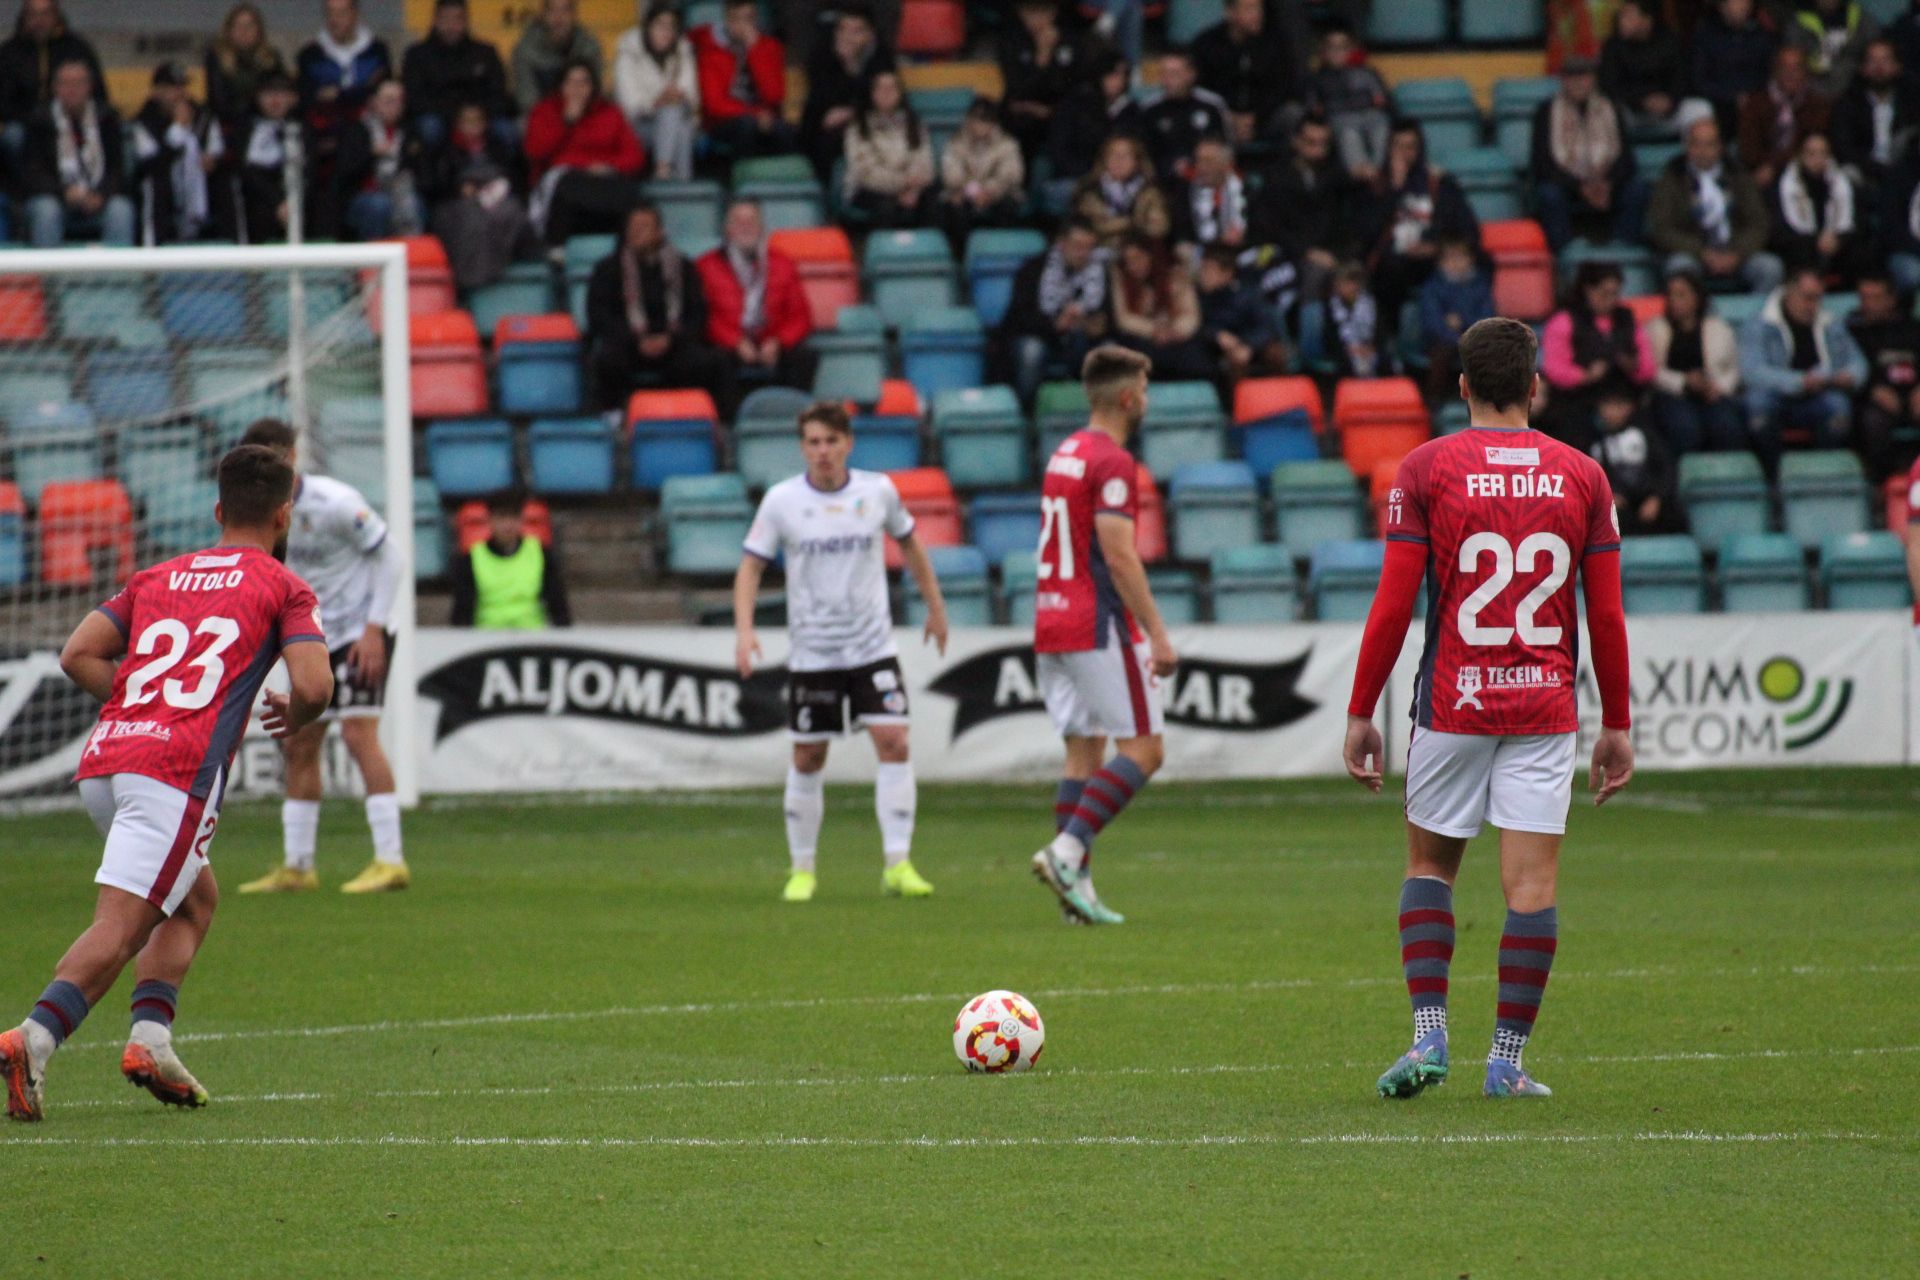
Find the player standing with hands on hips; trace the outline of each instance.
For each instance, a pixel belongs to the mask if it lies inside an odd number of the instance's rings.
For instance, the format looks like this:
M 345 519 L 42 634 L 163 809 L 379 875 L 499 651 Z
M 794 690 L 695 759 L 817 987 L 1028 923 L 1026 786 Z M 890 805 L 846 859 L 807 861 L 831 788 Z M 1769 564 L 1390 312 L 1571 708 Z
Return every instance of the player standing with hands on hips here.
M 1365 629 L 1349 709 L 1344 756 L 1349 775 L 1376 793 L 1382 788 L 1383 742 L 1373 720 L 1377 700 L 1399 656 L 1422 580 L 1436 584 L 1413 701 L 1405 802 L 1409 853 L 1398 909 L 1404 971 L 1414 1014 L 1414 1045 L 1376 1083 L 1381 1096 L 1406 1098 L 1446 1079 L 1448 974 L 1455 934 L 1451 895 L 1466 846 L 1488 820 L 1500 830 L 1501 877 L 1508 908 L 1500 946 L 1497 1021 L 1483 1088 L 1488 1097 L 1549 1096 L 1521 1065 L 1557 947 L 1556 876 L 1575 766 L 1578 615 L 1572 584 L 1576 567 L 1583 587 L 1603 727 L 1593 749 L 1590 784 L 1599 805 L 1629 784 L 1635 762 L 1629 731 L 1629 660 L 1621 591 L 1618 521 L 1608 479 L 1591 458 L 1529 427 L 1528 410 L 1536 386 L 1536 339 L 1524 323 L 1498 317 L 1471 325 L 1460 342 L 1461 390 L 1471 412 L 1467 430 L 1422 444 L 1403 460 L 1385 510 L 1386 565 Z
M 848 467 L 854 437 L 847 411 L 835 402 L 818 402 L 801 413 L 797 426 L 807 470 L 768 489 L 751 526 L 734 584 L 737 670 L 745 680 L 761 655 L 752 620 L 764 568 L 784 554 L 790 646 L 788 694 L 792 756 L 783 803 L 792 869 L 782 896 L 788 902 L 809 902 L 816 892 L 816 847 L 824 815 L 824 774 L 830 742 L 853 729 L 866 729 L 878 758 L 874 800 L 884 851 L 883 894 L 904 897 L 928 897 L 934 889 L 909 862 L 918 797 L 909 751 L 907 694 L 894 641 L 882 535 L 896 539 L 928 609 L 923 634 L 945 655 L 948 633 L 946 608 L 934 570 L 892 481 L 883 474 Z

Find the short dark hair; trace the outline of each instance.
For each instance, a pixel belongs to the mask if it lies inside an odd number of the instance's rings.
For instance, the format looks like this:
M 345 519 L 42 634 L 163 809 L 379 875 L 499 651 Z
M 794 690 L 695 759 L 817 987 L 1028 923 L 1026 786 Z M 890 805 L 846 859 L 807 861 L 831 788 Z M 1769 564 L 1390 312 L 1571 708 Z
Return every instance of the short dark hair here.
M 844 405 L 837 401 L 819 400 L 807 406 L 799 415 L 797 421 L 797 431 L 803 438 L 807 425 L 812 424 L 821 425 L 834 432 L 851 436 L 853 430 L 850 416 Z
M 490 493 L 486 499 L 486 510 L 489 515 L 523 515 L 526 502 L 526 494 L 518 488 L 507 488 Z
M 1809 264 L 1804 264 L 1788 269 L 1783 280 L 1783 285 L 1794 285 L 1809 277 L 1824 290 L 1825 286 L 1825 277 L 1821 270 Z
M 241 444 L 228 452 L 220 461 L 217 474 L 221 520 L 224 527 L 259 528 L 271 522 L 276 512 L 291 500 L 295 477 L 292 467 L 279 453 L 262 445 Z
M 724 10 L 730 10 L 747 7 L 755 8 L 757 17 L 758 5 L 758 0 L 726 0 L 723 6 Z
M 242 436 L 241 444 L 262 446 L 283 453 L 294 450 L 297 443 L 297 433 L 288 423 L 275 418 L 260 418 L 250 425 Z
M 1098 237 L 1098 231 L 1090 219 L 1082 215 L 1077 214 L 1064 219 L 1060 225 L 1060 235 L 1063 239 L 1068 233 L 1077 232 L 1083 232 L 1091 236 Z
M 1495 317 L 1478 321 L 1464 332 L 1459 344 L 1460 361 L 1470 396 L 1500 411 L 1528 403 L 1533 386 L 1538 346 L 1536 336 L 1526 324 L 1509 318 Z
M 1125 385 L 1150 374 L 1152 363 L 1147 355 L 1109 342 L 1095 348 L 1085 358 L 1082 368 L 1082 383 L 1090 403 L 1096 406 L 1110 402 L 1115 394 Z
M 1237 253 L 1232 247 L 1219 243 L 1206 246 L 1202 253 L 1202 261 L 1212 263 L 1229 271 L 1237 271 Z

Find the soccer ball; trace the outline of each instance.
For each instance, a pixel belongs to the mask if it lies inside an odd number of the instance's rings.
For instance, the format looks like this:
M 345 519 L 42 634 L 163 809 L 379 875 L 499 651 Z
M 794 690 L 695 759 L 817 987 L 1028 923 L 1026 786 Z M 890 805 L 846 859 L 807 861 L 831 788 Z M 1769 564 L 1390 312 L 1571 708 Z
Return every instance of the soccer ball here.
M 997 1073 L 1027 1070 L 1036 1063 L 1044 1046 L 1045 1030 L 1037 1008 L 1023 996 L 1004 990 L 993 990 L 967 1001 L 954 1020 L 953 1043 L 956 1055 L 970 1072 Z

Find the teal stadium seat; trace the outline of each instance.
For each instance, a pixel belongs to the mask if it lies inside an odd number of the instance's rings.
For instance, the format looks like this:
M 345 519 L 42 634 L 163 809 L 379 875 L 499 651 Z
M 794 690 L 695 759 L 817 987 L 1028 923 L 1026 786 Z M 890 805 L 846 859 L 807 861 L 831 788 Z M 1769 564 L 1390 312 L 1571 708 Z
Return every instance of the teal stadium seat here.
M 1798 612 L 1812 607 L 1811 591 L 1801 544 L 1788 533 L 1739 534 L 1727 539 L 1721 548 L 1718 565 L 1723 610 L 1728 613 Z
M 1003 559 L 1001 569 L 1001 597 L 1006 625 L 1025 628 L 1033 625 L 1036 610 L 1037 572 L 1037 557 L 1035 551 L 1012 551 Z
M 1483 222 L 1522 218 L 1527 215 L 1526 202 L 1519 176 L 1514 165 L 1504 151 L 1496 147 L 1479 146 L 1435 156 L 1435 163 L 1455 177 L 1478 218 Z
M 28 407 L 9 420 L 7 438 L 12 450 L 12 479 L 29 505 L 38 505 L 42 490 L 50 483 L 98 479 L 105 474 L 102 443 L 92 411 L 78 402 L 44 402 Z
M 1625 609 L 1628 614 L 1694 614 L 1704 611 L 1706 580 L 1700 545 L 1685 535 L 1653 535 L 1625 539 L 1622 545 L 1621 568 Z
M 933 401 L 943 390 L 979 387 L 984 381 L 986 338 L 980 318 L 971 307 L 952 306 L 927 308 L 912 315 L 901 329 L 900 345 L 904 375 L 925 403 Z
M 1365 34 L 1368 44 L 1383 46 L 1435 44 L 1447 39 L 1449 24 L 1449 6 L 1446 0 L 1393 0 L 1371 6 Z
M 1364 621 L 1377 591 L 1384 560 L 1384 544 L 1375 539 L 1321 541 L 1311 553 L 1308 583 L 1316 618 L 1323 621 Z
M 743 401 L 737 415 L 734 430 L 734 462 L 749 488 L 759 492 L 797 473 L 803 466 L 797 438 L 797 415 L 812 402 L 812 396 L 798 389 L 771 386 L 754 389 Z
M 151 305 L 145 285 L 104 277 L 74 277 L 60 280 L 51 291 L 61 337 L 81 343 L 116 343 L 123 347 L 154 347 L 166 345 L 167 335 Z
M 1678 492 L 1687 513 L 1692 531 L 1700 546 L 1716 552 L 1731 535 L 1766 532 L 1769 522 L 1769 495 L 1759 461 L 1752 453 L 1740 452 L 1686 454 L 1679 461 Z
M 215 505 L 218 499 L 218 485 L 211 476 L 204 474 L 156 491 L 146 506 L 146 535 L 157 557 L 169 557 L 212 545 L 218 541 L 220 531 L 214 516 Z
M 1906 569 L 1904 544 L 1900 537 L 1883 529 L 1837 536 L 1822 543 L 1820 553 L 1820 573 L 1828 608 L 1836 610 L 1904 610 L 1913 603 Z
M 1274 469 L 1270 483 L 1279 541 L 1298 553 L 1309 555 L 1321 542 L 1348 541 L 1362 538 L 1364 504 L 1351 470 L 1339 459 L 1284 463 Z
M 1568 243 L 1556 256 L 1562 285 L 1570 286 L 1580 265 L 1588 261 L 1609 263 L 1618 267 L 1622 274 L 1622 297 L 1639 297 L 1659 293 L 1661 284 L 1660 265 L 1652 251 L 1644 246 L 1615 243 L 1596 243 L 1577 238 Z
M 927 553 L 948 609 L 949 620 L 953 626 L 980 627 L 993 625 L 992 597 L 986 557 L 978 547 L 963 545 L 929 547 Z M 902 573 L 905 622 L 911 627 L 925 623 L 926 604 L 911 573 Z
M 869 236 L 864 250 L 863 271 L 871 300 L 889 329 L 901 329 L 915 313 L 938 307 L 951 307 L 956 301 L 955 270 L 947 240 L 941 232 L 929 229 L 878 231 Z
M 724 197 L 720 183 L 708 180 L 694 179 L 683 181 L 649 181 L 646 186 L 646 195 L 659 209 L 664 230 L 670 243 L 690 260 L 715 247 L 721 242 Z
M 1042 466 L 1066 438 L 1086 425 L 1090 409 L 1082 384 L 1077 381 L 1044 382 L 1037 390 L 1035 400 L 1036 454 Z
M 712 475 L 680 475 L 665 477 L 661 487 L 661 516 L 666 532 L 668 570 L 673 573 L 700 576 L 732 574 L 740 562 L 741 549 L 754 515 L 743 480 L 735 473 L 721 473 Z
M 118 458 L 118 477 L 131 499 L 143 507 L 150 507 L 163 492 L 211 476 L 212 466 L 204 448 L 200 431 L 193 425 L 181 423 L 133 426 L 120 434 Z
M 1847 449 L 1787 453 L 1781 459 L 1779 477 L 1783 529 L 1805 549 L 1813 550 L 1831 537 L 1865 531 L 1869 526 L 1869 489 L 1858 456 Z
M 323 473 L 347 483 L 377 503 L 383 501 L 385 490 L 384 402 L 376 396 L 353 396 L 323 400 L 319 408 L 316 457 L 305 461 Z
M 839 308 L 835 330 L 814 332 L 807 341 L 820 358 L 812 391 L 818 398 L 850 400 L 865 405 L 878 401 L 881 384 L 888 375 L 884 322 L 877 308 L 866 304 L 849 304 Z
M 1530 163 L 1533 115 L 1539 104 L 1557 95 L 1559 83 L 1553 76 L 1500 79 L 1494 84 L 1492 99 L 1494 136 L 1495 144 L 1517 172 L 1525 170 Z M 1648 173 L 1649 182 L 1655 175 Z
M 743 179 L 738 171 L 741 165 L 758 164 L 764 161 L 744 160 L 736 164 L 733 179 L 733 199 L 753 201 L 760 207 L 765 228 L 769 231 L 820 226 L 827 222 L 825 194 L 817 179 L 801 157 L 769 157 L 765 160 L 802 159 L 801 172 L 787 176 Z
M 508 317 L 541 315 L 552 312 L 556 302 L 552 269 L 546 260 L 534 262 L 516 262 L 509 265 L 500 280 L 468 290 L 463 306 L 472 314 L 477 329 L 484 335 L 493 335 L 501 320 Z
M 1297 621 L 1299 614 L 1298 584 L 1291 550 L 1282 545 L 1272 543 L 1222 548 L 1211 554 L 1211 585 L 1214 622 L 1222 624 L 1255 624 Z
M 1012 552 L 1033 550 L 1038 546 L 1041 529 L 1040 495 L 1036 493 L 990 493 L 976 496 L 969 506 L 968 525 L 972 543 L 980 549 L 990 563 L 997 566 Z
M 413 482 L 413 553 L 415 580 L 437 580 L 445 577 L 449 571 L 451 552 L 447 518 L 443 509 L 439 493 L 430 478 L 418 477 Z
M 1458 76 L 1403 81 L 1392 90 L 1394 106 L 1400 115 L 1416 120 L 1421 124 L 1429 153 L 1435 155 L 1463 152 L 1480 147 L 1483 121 L 1478 105 L 1466 81 Z
M 972 386 L 941 391 L 933 399 L 932 427 L 943 464 L 953 484 L 959 489 L 1016 488 L 1031 481 L 1033 455 L 1027 421 L 1011 388 L 997 385 L 984 387 Z
M 70 356 L 43 349 L 11 352 L 0 349 L 0 425 L 8 424 L 41 403 L 63 403 L 81 399 L 74 361 Z
M 1186 562 L 1208 561 L 1218 551 L 1261 541 L 1259 493 L 1252 468 L 1242 461 L 1223 461 L 1191 464 L 1174 472 L 1167 499 L 1173 522 L 1173 551 L 1175 560 Z
M 1542 0 L 1459 0 L 1458 35 L 1463 44 L 1537 43 L 1543 38 L 1545 22 Z
M 185 379 L 188 401 L 202 418 L 210 423 L 223 443 L 235 444 L 250 424 L 262 417 L 289 417 L 283 366 L 277 354 L 267 347 L 220 347 L 191 349 L 185 356 Z
M 1212 383 L 1191 381 L 1155 384 L 1149 399 L 1148 411 L 1141 427 L 1138 446 L 1139 456 L 1156 475 L 1169 475 L 1190 463 L 1219 461 L 1225 459 L 1227 417 Z
M 1200 602 L 1200 587 L 1196 575 L 1186 569 L 1169 566 L 1161 566 L 1148 569 L 1148 582 L 1164 621 L 1169 626 L 1191 625 L 1202 621 Z

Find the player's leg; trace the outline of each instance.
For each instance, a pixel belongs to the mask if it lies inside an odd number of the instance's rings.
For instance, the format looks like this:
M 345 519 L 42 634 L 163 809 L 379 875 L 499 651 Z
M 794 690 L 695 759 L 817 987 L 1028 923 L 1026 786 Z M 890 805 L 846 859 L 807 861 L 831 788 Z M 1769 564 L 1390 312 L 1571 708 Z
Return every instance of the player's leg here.
M 934 887 L 914 868 L 910 859 L 917 812 L 917 785 L 910 758 L 908 726 L 904 723 L 868 723 L 868 730 L 877 758 L 875 794 L 876 815 L 882 836 L 884 863 L 882 890 L 890 896 L 923 897 L 931 895 Z
M 365 893 L 404 889 L 410 886 L 410 873 L 403 856 L 400 808 L 392 769 L 379 738 L 379 720 L 376 714 L 355 714 L 349 710 L 340 720 L 342 739 L 361 774 L 366 791 L 365 812 L 372 839 L 374 859 L 359 875 L 341 887 L 345 893 Z
M 829 753 L 829 742 L 823 739 L 794 741 L 784 797 L 785 824 L 790 856 L 790 874 L 783 892 L 783 901 L 802 902 L 811 900 L 817 887 L 816 864 L 817 844 L 824 817 L 824 769 Z
M 172 1044 L 172 1029 L 182 983 L 211 926 L 220 894 L 210 867 L 201 874 L 172 916 L 155 927 L 134 962 L 135 982 L 131 1000 L 131 1026 L 122 1061 L 122 1073 L 131 1083 L 148 1090 L 159 1102 L 193 1109 L 207 1104 L 209 1094 L 180 1060 Z
M 319 887 L 315 859 L 322 793 L 322 756 L 330 716 L 301 729 L 281 741 L 286 792 L 282 807 L 284 865 L 265 876 L 242 884 L 238 892 L 248 894 L 312 890 Z
M 1054 827 L 1056 835 L 1065 829 L 1077 808 L 1088 781 L 1106 760 L 1108 740 L 1102 736 L 1081 736 L 1067 735 L 1065 739 L 1065 760 L 1062 776 L 1057 785 L 1054 807 Z

